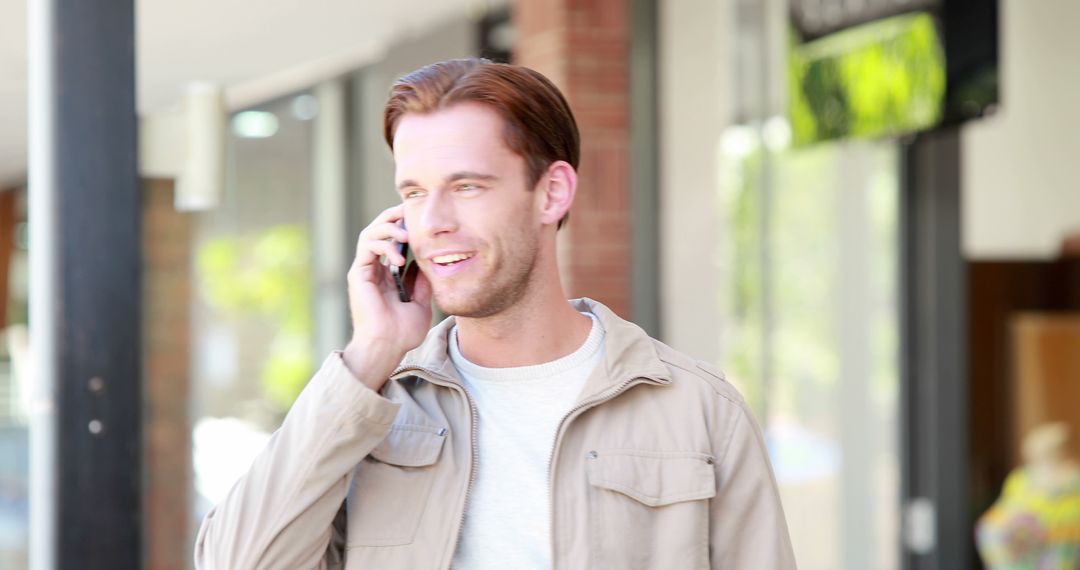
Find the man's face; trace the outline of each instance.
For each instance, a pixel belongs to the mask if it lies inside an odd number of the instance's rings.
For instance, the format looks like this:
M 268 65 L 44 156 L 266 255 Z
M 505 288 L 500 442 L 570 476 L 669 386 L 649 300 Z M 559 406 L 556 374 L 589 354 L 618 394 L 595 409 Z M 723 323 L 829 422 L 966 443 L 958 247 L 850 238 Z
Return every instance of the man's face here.
M 432 283 L 436 303 L 446 314 L 479 318 L 496 314 L 520 301 L 529 289 L 540 244 L 540 228 L 536 193 L 528 189 L 525 160 L 511 151 L 503 141 L 503 120 L 493 109 L 478 103 L 461 103 L 427 115 L 407 114 L 399 120 L 394 139 L 397 187 L 403 201 L 410 244 L 420 268 Z

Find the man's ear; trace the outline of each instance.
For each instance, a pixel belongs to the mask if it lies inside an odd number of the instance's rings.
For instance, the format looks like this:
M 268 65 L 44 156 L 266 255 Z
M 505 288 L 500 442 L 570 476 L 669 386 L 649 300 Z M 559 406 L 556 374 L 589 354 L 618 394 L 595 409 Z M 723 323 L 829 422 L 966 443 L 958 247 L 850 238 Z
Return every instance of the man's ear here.
M 550 165 L 545 173 L 538 182 L 536 188 L 542 223 L 546 225 L 551 224 L 557 224 L 571 208 L 576 194 L 577 184 L 577 175 L 575 169 L 568 163 L 564 161 L 556 161 Z

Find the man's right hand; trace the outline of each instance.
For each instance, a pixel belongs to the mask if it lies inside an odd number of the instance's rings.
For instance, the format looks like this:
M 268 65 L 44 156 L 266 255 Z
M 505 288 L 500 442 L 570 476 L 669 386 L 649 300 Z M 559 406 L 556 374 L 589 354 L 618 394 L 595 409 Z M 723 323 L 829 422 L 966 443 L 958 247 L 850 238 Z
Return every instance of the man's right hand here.
M 345 364 L 358 379 L 376 392 L 380 389 L 406 352 L 421 344 L 431 325 L 431 284 L 423 274 L 415 267 L 406 278 L 413 279 L 410 302 L 400 301 L 395 283 L 387 267 L 380 262 L 380 256 L 385 256 L 388 263 L 403 266 L 406 260 L 396 251 L 393 241 L 408 242 L 408 233 L 397 223 L 403 218 L 403 206 L 399 205 L 383 211 L 359 235 L 355 259 L 348 273 L 348 292 L 353 331 L 352 337 L 343 354 Z

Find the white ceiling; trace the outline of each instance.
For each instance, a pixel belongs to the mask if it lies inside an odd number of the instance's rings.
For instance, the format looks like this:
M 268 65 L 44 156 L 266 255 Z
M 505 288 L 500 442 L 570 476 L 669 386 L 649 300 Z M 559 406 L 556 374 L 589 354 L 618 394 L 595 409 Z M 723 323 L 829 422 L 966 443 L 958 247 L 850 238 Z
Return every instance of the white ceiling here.
M 505 4 L 505 0 L 395 0 L 136 0 L 138 107 L 142 114 L 174 106 L 188 83 L 195 81 L 215 81 L 225 86 L 231 108 L 254 104 L 358 67 L 374 59 L 395 39 L 420 33 L 452 18 L 480 14 L 491 6 Z M 0 4 L 0 186 L 21 181 L 26 172 L 27 87 L 27 0 L 3 0 Z

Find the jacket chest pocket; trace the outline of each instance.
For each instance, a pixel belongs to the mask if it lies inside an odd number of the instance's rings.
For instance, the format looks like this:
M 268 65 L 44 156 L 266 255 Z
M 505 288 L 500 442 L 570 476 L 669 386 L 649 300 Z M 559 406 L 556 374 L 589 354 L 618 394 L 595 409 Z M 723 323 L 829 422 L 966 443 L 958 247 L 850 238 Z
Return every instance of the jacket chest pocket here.
M 595 567 L 642 568 L 709 568 L 709 500 L 716 495 L 715 473 L 712 456 L 703 453 L 626 450 L 598 450 L 589 454 L 586 463 L 589 499 L 589 528 L 592 563 Z
M 392 546 L 412 543 L 425 508 L 435 475 L 437 461 L 447 434 L 446 429 L 432 426 L 407 424 L 395 424 L 386 437 L 357 467 L 347 499 L 347 548 L 357 546 Z

